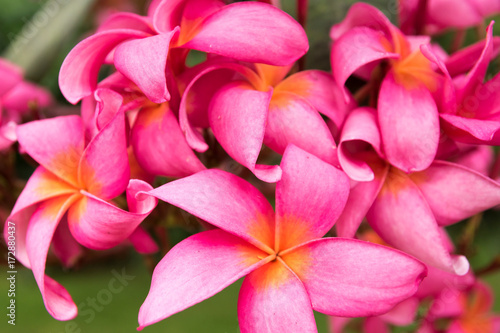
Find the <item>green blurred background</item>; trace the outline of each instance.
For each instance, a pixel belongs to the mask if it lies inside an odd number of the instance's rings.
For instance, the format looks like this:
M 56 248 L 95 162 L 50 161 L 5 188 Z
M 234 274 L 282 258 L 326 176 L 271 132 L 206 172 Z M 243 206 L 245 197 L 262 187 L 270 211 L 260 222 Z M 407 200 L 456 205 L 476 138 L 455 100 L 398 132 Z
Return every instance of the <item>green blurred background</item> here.
M 129 249 L 123 249 L 117 253 L 111 252 L 89 263 L 70 270 L 64 270 L 57 265 L 48 265 L 46 273 L 66 287 L 79 307 L 80 315 L 77 319 L 67 322 L 57 322 L 46 312 L 40 293 L 31 272 L 17 264 L 16 291 L 16 327 L 7 324 L 8 289 L 7 266 L 2 265 L 4 279 L 0 279 L 0 304 L 3 309 L 0 322 L 0 332 L 135 332 L 138 311 L 148 292 L 151 278 L 150 269 L 152 262 L 159 260 L 160 256 L 144 258 Z M 124 1 L 116 0 L 99 1 L 95 0 L 0 0 L 0 54 L 24 68 L 27 78 L 48 88 L 61 103 L 66 103 L 58 90 L 57 79 L 60 66 L 66 55 L 77 42 L 89 34 L 96 26 L 96 12 L 104 12 L 109 8 L 123 5 Z M 158 332 L 181 333 L 202 332 L 239 333 L 236 307 L 240 280 L 216 296 L 150 327 L 145 328 L 144 332 Z M 353 0 L 311 0 L 307 29 L 310 45 L 306 67 L 329 70 L 329 27 L 342 19 Z M 497 210 L 486 213 L 483 221 L 474 236 L 473 242 L 464 249 L 475 270 L 485 270 L 500 254 L 500 214 Z M 495 310 L 500 313 L 500 271 L 485 272 L 483 277 L 494 289 L 496 297 Z M 397 19 L 395 0 L 368 1 L 379 6 L 393 22 Z M 463 222 L 449 228 L 452 238 L 460 246 L 466 228 L 470 228 L 470 223 Z M 168 229 L 169 241 L 173 245 L 188 234 L 178 227 L 173 226 Z M 318 332 L 327 332 L 326 316 L 317 313 Z M 17 176 L 27 179 L 32 169 L 20 162 Z M 129 1 L 126 8 L 134 8 L 140 12 L 145 8 L 144 1 Z M 295 1 L 283 0 L 283 8 L 291 14 L 295 15 Z M 127 274 L 126 285 L 116 283 L 116 274 Z M 411 332 L 413 327 L 396 329 L 395 332 Z M 444 44 L 449 42 L 450 36 L 439 37 Z M 114 294 L 110 282 L 114 287 L 122 290 Z M 5 263 L 6 254 L 2 251 L 2 263 Z M 498 24 L 495 28 L 497 36 L 500 29 Z

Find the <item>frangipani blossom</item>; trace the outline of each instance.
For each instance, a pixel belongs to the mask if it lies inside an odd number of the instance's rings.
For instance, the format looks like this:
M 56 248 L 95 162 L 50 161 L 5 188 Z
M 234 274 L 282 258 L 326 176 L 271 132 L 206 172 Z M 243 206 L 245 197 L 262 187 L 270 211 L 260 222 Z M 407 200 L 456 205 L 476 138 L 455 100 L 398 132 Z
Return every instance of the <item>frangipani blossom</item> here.
M 68 320 L 76 317 L 77 309 L 68 292 L 58 283 L 44 274 L 47 254 L 52 243 L 54 252 L 67 266 L 72 264 L 81 251 L 78 243 L 89 248 L 99 250 L 108 249 L 121 243 L 128 238 L 133 242 L 137 242 L 137 249 L 147 251 L 156 250 L 149 236 L 137 227 L 156 205 L 156 200 L 152 198 L 136 199 L 136 192 L 152 189 L 149 184 L 136 180 L 129 181 L 129 169 L 125 139 L 125 125 L 123 112 L 118 114 L 97 134 L 85 148 L 84 130 L 81 118 L 77 116 L 67 116 L 31 122 L 17 127 L 18 140 L 23 149 L 40 164 L 30 179 L 17 201 L 8 220 L 16 224 L 16 257 L 25 266 L 32 269 L 48 312 L 57 320 Z M 127 199 L 130 212 L 124 211 L 108 201 L 120 194 L 127 188 Z M 7 239 L 8 234 L 7 222 L 3 233 Z
M 304 55 L 308 48 L 307 36 L 301 26 L 286 13 L 270 5 L 256 2 L 242 2 L 225 5 L 221 0 L 165 0 L 152 4 L 147 17 L 126 13 L 120 13 L 113 16 L 101 26 L 98 32 L 79 43 L 68 55 L 61 68 L 59 79 L 61 91 L 70 103 L 76 103 L 82 98 L 89 95 L 96 89 L 98 70 L 105 61 L 112 63 L 124 75 L 134 82 L 152 102 L 161 103 L 170 99 L 171 93 L 166 85 L 171 76 L 184 68 L 185 59 L 190 49 L 198 50 L 221 55 L 243 61 L 283 65 L 288 65 Z
M 386 312 L 395 305 L 413 294 L 426 273 L 425 265 L 398 251 L 374 244 L 351 239 L 333 238 L 321 238 L 333 225 L 343 209 L 349 190 L 349 181 L 343 172 L 291 144 L 285 151 L 281 165 L 283 173 L 276 190 L 276 213 L 262 194 L 247 182 L 229 173 L 212 169 L 169 183 L 148 193 L 179 207 L 221 229 L 202 232 L 186 239 L 174 247 L 160 262 L 153 273 L 151 289 L 139 313 L 140 329 L 170 316 L 210 297 L 240 278 L 246 276 L 240 291 L 238 306 L 238 314 L 241 332 L 316 332 L 313 310 L 337 316 L 357 316 L 374 315 Z
M 392 165 L 406 172 L 420 171 L 428 168 L 436 155 L 440 134 L 438 109 L 433 94 L 437 93 L 443 77 L 435 71 L 430 60 L 425 57 L 419 48 L 430 43 L 430 38 L 426 36 L 406 36 L 397 28 L 376 8 L 362 3 L 357 3 L 351 7 L 345 19 L 340 23 L 332 27 L 330 35 L 334 41 L 331 52 L 331 61 L 334 78 L 339 86 L 343 87 L 347 79 L 353 74 L 358 74 L 367 79 L 374 89 L 375 93 L 372 97 L 377 107 L 377 118 L 380 126 L 382 145 L 387 158 Z
M 2 78 L 0 82 L 0 152 L 8 148 L 17 140 L 16 135 L 16 127 L 21 121 L 21 116 L 34 107 L 39 108 L 48 106 L 52 103 L 52 99 L 50 93 L 44 89 L 28 82 L 23 81 L 23 76 L 22 69 L 0 58 L 0 77 Z
M 204 151 L 209 148 L 192 124 L 191 119 L 201 125 L 209 125 L 218 141 L 227 153 L 237 161 L 252 171 L 259 179 L 269 182 L 279 181 L 281 171 L 278 166 L 256 164 L 263 143 L 281 155 L 289 143 L 293 144 L 331 164 L 338 165 L 335 142 L 328 127 L 319 112 L 331 118 L 337 127 L 341 126 L 347 112 L 355 106 L 350 96 L 348 104 L 344 101 L 341 91 L 337 88 L 330 74 L 317 70 L 302 71 L 285 78 L 292 66 L 273 66 L 255 63 L 252 68 L 232 62 L 219 62 L 212 65 L 209 63 L 200 65 L 198 71 L 184 91 L 180 108 L 180 123 L 191 146 L 198 151 Z M 191 105 L 196 98 L 206 101 L 206 104 Z M 220 73 L 234 73 L 230 80 Z M 207 91 L 206 86 L 208 79 L 212 88 Z M 208 119 L 201 122 L 195 118 Z
M 370 225 L 387 243 L 416 257 L 429 265 L 461 275 L 467 273 L 469 266 L 464 256 L 450 256 L 447 236 L 442 227 L 452 224 L 497 205 L 500 201 L 500 184 L 476 171 L 458 164 L 436 160 L 425 170 L 408 174 L 392 165 L 385 159 L 381 146 L 381 138 L 376 118 L 376 111 L 370 108 L 360 108 L 353 111 L 346 120 L 341 136 L 339 147 L 339 161 L 344 171 L 356 182 L 353 186 L 345 209 L 337 224 L 338 234 L 343 237 L 353 237 L 365 215 Z
M 101 82 L 93 96 L 86 97 L 82 104 L 82 116 L 85 120 L 87 131 L 87 136 L 93 137 L 117 112 L 127 112 L 127 118 L 130 129 L 131 128 L 129 141 L 134 157 L 141 168 L 153 176 L 178 177 L 183 177 L 205 169 L 205 167 L 187 144 L 186 140 L 180 128 L 172 106 L 173 102 L 165 102 L 158 104 L 151 102 L 139 89 L 135 84 L 120 73 L 116 72 Z

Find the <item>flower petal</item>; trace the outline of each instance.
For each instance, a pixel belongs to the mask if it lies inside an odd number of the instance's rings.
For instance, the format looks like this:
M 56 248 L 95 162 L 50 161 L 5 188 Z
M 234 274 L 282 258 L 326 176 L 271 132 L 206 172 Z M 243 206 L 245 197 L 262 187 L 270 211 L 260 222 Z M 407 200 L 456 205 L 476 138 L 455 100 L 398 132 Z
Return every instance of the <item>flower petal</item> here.
M 200 302 L 212 296 L 265 263 L 262 259 L 267 257 L 268 255 L 239 238 L 221 230 L 212 230 L 199 233 L 184 240 L 170 250 L 155 268 L 149 293 L 139 312 L 139 329 L 157 322 Z
M 55 281 L 45 276 L 45 268 L 47 255 L 52 238 L 56 228 L 60 220 L 70 205 L 78 198 L 78 194 L 71 196 L 64 196 L 51 199 L 46 201 L 40 205 L 32 217 L 29 224 L 26 236 L 26 247 L 32 271 L 39 287 L 47 310 L 56 320 L 69 320 L 73 318 L 77 315 L 77 308 L 68 292 L 59 284 Z
M 316 110 L 332 119 L 338 128 L 341 128 L 344 120 L 348 112 L 355 107 L 355 101 L 350 97 L 346 104 L 342 91 L 334 81 L 332 74 L 317 70 L 307 70 L 295 73 L 284 80 L 275 87 L 275 92 L 289 92 L 301 96 L 311 104 Z
M 372 181 L 375 176 L 374 172 L 365 159 L 366 152 L 366 148 L 371 147 L 379 156 L 383 156 L 381 150 L 381 143 L 380 134 L 376 117 L 376 110 L 365 107 L 356 109 L 351 112 L 346 120 L 342 130 L 338 151 L 338 158 L 343 170 L 347 173 L 350 178 L 356 181 Z
M 18 140 L 25 151 L 41 165 L 46 169 L 63 180 L 76 187 L 78 187 L 77 169 L 83 152 L 84 140 L 83 126 L 81 118 L 77 116 L 64 116 L 59 117 L 30 122 L 17 127 L 17 132 Z
M 21 113 L 31 110 L 33 107 L 42 108 L 49 106 L 52 102 L 52 98 L 50 92 L 43 88 L 28 82 L 21 82 L 6 93 L 2 98 L 2 104 L 5 109 L 10 110 L 14 110 Z
M 155 253 L 159 251 L 159 247 L 154 240 L 149 234 L 149 233 L 140 226 L 138 226 L 128 239 L 132 244 L 137 252 L 141 254 L 151 254 Z
M 274 93 L 270 103 L 264 142 L 269 147 L 278 153 L 283 154 L 288 144 L 293 144 L 331 164 L 338 165 L 336 146 L 335 142 L 327 125 L 318 112 L 304 99 L 292 93 L 284 92 Z
M 216 226 L 240 237 L 260 248 L 268 248 L 272 250 L 274 242 L 274 212 L 272 207 L 264 196 L 248 182 L 232 174 L 216 169 L 210 169 L 166 184 L 149 192 L 149 194 L 178 207 Z
M 355 27 L 347 32 L 334 42 L 331 51 L 331 65 L 334 78 L 339 87 L 343 87 L 348 78 L 358 69 L 363 66 L 378 60 L 399 58 L 399 54 L 388 52 L 382 41 L 386 39 L 381 32 L 367 27 Z M 349 97 L 346 92 L 345 97 L 347 102 Z
M 378 315 L 386 312 L 397 304 L 415 293 L 421 281 L 426 275 L 426 267 L 419 261 L 399 251 L 379 245 L 352 239 L 340 238 L 326 238 L 306 243 L 283 255 L 283 259 L 302 281 L 311 299 L 314 310 L 330 315 L 349 317 L 367 316 Z
M 425 86 L 407 87 L 397 82 L 392 71 L 386 75 L 382 83 L 378 101 L 378 118 L 384 149 L 390 163 L 406 172 L 425 170 L 433 161 L 437 151 L 440 134 L 438 111 L 432 96 Z
M 87 146 L 82 156 L 78 171 L 79 182 L 85 190 L 105 200 L 111 199 L 122 193 L 125 189 L 129 180 L 130 172 L 128 158 L 125 125 L 125 116 L 123 112 L 117 112 L 114 117 L 94 138 Z
M 189 147 L 172 110 L 168 109 L 168 104 L 165 103 L 158 106 L 149 108 L 144 108 L 140 110 L 134 124 L 131 134 L 131 144 L 138 162 L 148 173 L 169 177 L 184 177 L 205 169 L 204 165 L 200 162 L 198 158 Z
M 124 75 L 136 84 L 147 97 L 154 103 L 161 103 L 170 100 L 170 94 L 167 87 L 166 71 L 167 61 L 171 41 L 179 31 L 178 28 L 168 33 L 158 35 L 146 38 L 132 40 L 121 43 L 117 48 L 114 55 L 114 63 L 117 69 Z
M 74 238 L 71 234 L 70 230 L 68 225 L 67 218 L 63 217 L 61 221 L 57 227 L 53 235 L 51 248 L 53 252 L 59 259 L 65 267 L 72 267 L 84 253 L 81 246 Z
M 296 275 L 292 272 L 280 261 L 273 261 L 253 271 L 245 278 L 240 291 L 238 302 L 238 319 L 242 333 L 260 332 L 277 333 L 316 333 L 317 330 L 310 299 L 303 285 Z
M 442 226 L 450 225 L 457 222 L 500 204 L 500 184 L 497 182 L 473 170 L 458 164 L 442 161 L 435 161 L 427 170 L 409 175 L 417 185 L 425 198 L 437 221 Z
M 118 45 L 128 39 L 140 38 L 144 38 L 150 35 L 141 31 L 126 29 L 117 29 L 97 33 L 80 42 L 67 56 L 62 65 L 59 75 L 59 83 L 60 89 L 63 94 L 70 103 L 75 104 L 81 99 L 91 94 L 96 88 L 99 70 L 107 55 Z
M 257 159 L 263 142 L 268 114 L 269 103 L 272 95 L 272 91 L 265 92 L 255 90 L 247 83 L 239 81 L 228 84 L 220 89 L 213 98 L 209 108 L 209 117 L 210 125 L 216 138 L 227 153 L 238 162 L 252 171 L 259 179 L 269 182 L 276 182 L 280 177 L 281 171 L 278 166 L 274 166 L 267 170 L 260 169 L 256 164 Z
M 307 36 L 300 25 L 286 13 L 268 4 L 253 2 L 236 3 L 225 6 L 207 18 L 201 23 L 195 36 L 182 47 L 200 50 L 205 52 L 218 54 L 242 61 L 283 66 L 293 63 L 307 52 L 308 48 Z
M 443 121 L 443 128 L 446 134 L 455 140 L 463 143 L 496 145 L 500 144 L 500 141 L 496 135 L 500 130 L 500 120 L 488 120 L 468 118 L 450 114 L 441 114 L 440 116 Z
M 434 216 L 425 198 L 410 177 L 401 171 L 393 168 L 389 172 L 384 185 L 367 215 L 368 222 L 381 238 L 392 246 L 414 256 L 429 265 L 462 275 L 468 272 L 460 270 L 460 260 L 451 257 Z
M 127 29 L 132 29 L 138 31 L 142 31 L 151 35 L 155 34 L 152 24 L 151 19 L 147 17 L 128 12 L 118 12 L 109 16 L 98 28 L 98 33 L 106 30 Z
M 283 172 L 282 178 L 276 188 L 276 226 L 277 234 L 275 247 L 276 251 L 286 249 L 306 241 L 324 236 L 333 226 L 343 209 L 347 200 L 349 191 L 349 180 L 345 173 L 295 146 L 289 145 L 283 157 L 281 164 Z
M 127 189 L 127 199 L 130 212 L 125 211 L 87 192 L 82 191 L 83 196 L 69 209 L 68 216 L 69 227 L 72 234 L 79 243 L 89 248 L 99 250 L 108 249 L 117 245 L 129 237 L 137 227 L 149 214 L 155 207 L 157 202 L 154 198 L 146 196 L 137 198 L 137 192 L 147 191 L 153 189 L 150 185 L 144 182 L 137 180 L 131 180 Z

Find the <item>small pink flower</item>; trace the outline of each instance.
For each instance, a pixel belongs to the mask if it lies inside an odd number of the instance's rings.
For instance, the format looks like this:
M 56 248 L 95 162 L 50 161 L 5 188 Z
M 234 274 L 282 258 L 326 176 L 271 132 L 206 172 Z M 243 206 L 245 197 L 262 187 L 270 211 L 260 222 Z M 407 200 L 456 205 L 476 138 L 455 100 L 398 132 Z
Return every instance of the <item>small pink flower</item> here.
M 246 276 L 241 289 L 238 304 L 238 315 L 241 332 L 316 332 L 313 310 L 336 316 L 364 316 L 384 313 L 415 292 L 426 271 L 423 264 L 401 252 L 378 245 L 351 239 L 335 238 L 321 238 L 332 227 L 343 208 L 348 196 L 349 181 L 343 172 L 291 144 L 285 151 L 281 165 L 283 175 L 276 188 L 276 213 L 262 194 L 247 182 L 231 174 L 218 170 L 209 170 L 169 183 L 148 193 L 153 196 L 177 206 L 221 229 L 202 232 L 186 239 L 174 247 L 160 262 L 153 273 L 151 289 L 139 313 L 140 329 L 170 316 L 210 297 L 240 278 Z

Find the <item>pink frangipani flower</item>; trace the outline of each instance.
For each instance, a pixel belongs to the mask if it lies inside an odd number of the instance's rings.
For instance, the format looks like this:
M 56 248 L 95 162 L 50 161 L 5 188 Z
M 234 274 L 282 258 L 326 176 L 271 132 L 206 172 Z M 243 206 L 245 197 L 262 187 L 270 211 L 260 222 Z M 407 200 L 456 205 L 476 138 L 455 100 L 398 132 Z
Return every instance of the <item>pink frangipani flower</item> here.
M 268 4 L 253 2 L 241 2 L 225 5 L 221 0 L 165 0 L 153 3 L 147 17 L 126 13 L 120 13 L 113 16 L 101 26 L 98 32 L 79 43 L 68 55 L 61 68 L 59 79 L 61 91 L 70 103 L 76 103 L 82 98 L 89 95 L 96 89 L 98 70 L 105 61 L 113 64 L 124 75 L 135 83 L 152 102 L 161 103 L 170 99 L 171 95 L 167 85 L 170 76 L 183 70 L 186 56 L 191 49 L 217 54 L 243 61 L 283 65 L 290 64 L 305 54 L 308 48 L 307 36 L 301 26 L 286 13 Z
M 125 125 L 123 113 L 118 113 L 85 147 L 83 124 L 79 116 L 67 116 L 31 122 L 17 127 L 18 140 L 23 149 L 40 164 L 31 177 L 16 203 L 8 220 L 16 224 L 16 257 L 25 266 L 32 269 L 48 312 L 57 320 L 68 320 L 76 317 L 77 309 L 68 292 L 58 283 L 44 274 L 47 254 L 51 243 L 54 252 L 65 265 L 70 265 L 80 253 L 81 249 L 78 243 L 90 248 L 99 250 L 108 249 L 121 243 L 128 238 L 133 242 L 139 242 L 136 247 L 145 251 L 157 249 L 145 232 L 136 228 L 157 204 L 153 197 L 138 201 L 135 196 L 137 192 L 152 189 L 149 184 L 136 180 L 129 181 L 129 167 L 125 139 Z M 127 199 L 130 212 L 122 210 L 109 201 L 123 192 L 127 188 Z M 8 234 L 8 222 L 3 232 L 7 240 Z
M 343 87 L 346 81 L 352 74 L 356 74 L 368 80 L 376 93 L 372 97 L 377 108 L 377 117 L 380 128 L 381 142 L 387 158 L 392 165 L 406 172 L 420 171 L 426 169 L 435 158 L 438 146 L 440 133 L 438 110 L 434 95 L 444 77 L 435 71 L 430 60 L 426 58 L 419 48 L 430 43 L 429 36 L 406 36 L 396 27 L 376 8 L 364 3 L 357 3 L 351 7 L 345 19 L 340 23 L 332 27 L 330 34 L 334 41 L 331 52 L 331 60 L 333 75 L 338 85 Z
M 160 262 L 153 273 L 151 289 L 139 313 L 140 329 L 170 316 L 210 297 L 240 278 L 246 276 L 240 291 L 238 306 L 239 325 L 242 332 L 316 332 L 313 310 L 336 316 L 357 316 L 376 315 L 386 312 L 396 304 L 411 296 L 426 273 L 425 265 L 405 254 L 379 245 L 351 239 L 335 238 L 321 238 L 332 227 L 343 208 L 348 196 L 349 181 L 343 172 L 291 144 L 285 151 L 281 165 L 283 173 L 276 190 L 276 213 L 262 194 L 246 181 L 223 171 L 212 169 L 167 184 L 147 193 L 177 206 L 221 229 L 202 232 L 186 239 L 174 247 Z
M 353 237 L 361 222 L 365 216 L 372 227 L 387 243 L 416 257 L 429 265 L 461 275 L 467 273 L 469 266 L 464 256 L 451 256 L 447 236 L 441 228 L 452 224 L 500 204 L 500 184 L 476 171 L 461 165 L 435 159 L 428 168 L 419 172 L 405 173 L 387 161 L 381 147 L 381 137 L 376 117 L 376 110 L 369 108 L 360 108 L 353 111 L 348 117 L 343 128 L 339 145 L 339 160 L 343 169 L 354 181 L 346 207 L 337 224 L 338 234 L 343 237 Z

